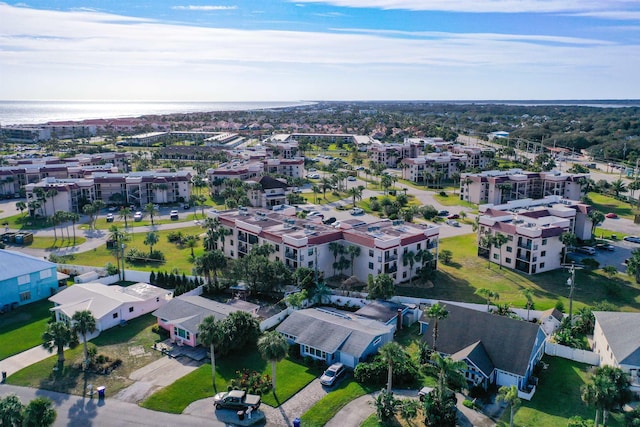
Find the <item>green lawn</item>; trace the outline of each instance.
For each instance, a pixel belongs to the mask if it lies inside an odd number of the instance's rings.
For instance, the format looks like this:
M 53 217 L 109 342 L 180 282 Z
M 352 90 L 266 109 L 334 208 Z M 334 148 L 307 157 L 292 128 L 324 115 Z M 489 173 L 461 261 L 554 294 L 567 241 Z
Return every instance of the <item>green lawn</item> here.
M 39 388 L 78 395 L 84 395 L 88 384 L 101 385 L 106 386 L 110 396 L 133 383 L 129 378 L 130 373 L 162 357 L 162 353 L 151 349 L 152 345 L 160 340 L 159 336 L 151 331 L 152 327 L 156 322 L 156 318 L 149 314 L 128 322 L 125 327 L 115 327 L 101 333 L 99 337 L 91 341 L 98 349 L 98 354 L 104 354 L 114 359 L 119 358 L 123 361 L 122 365 L 108 375 L 101 375 L 90 373 L 85 374 L 79 367 L 83 357 L 83 344 L 65 351 L 65 365 L 63 371 L 53 371 L 57 361 L 56 353 L 42 361 L 23 369 L 8 377 L 7 383 L 21 386 Z M 135 347 L 143 349 L 144 355 L 132 355 L 129 350 Z M 45 330 L 43 326 L 40 334 Z
M 23 246 L 28 248 L 37 249 L 48 249 L 52 250 L 62 248 L 67 248 L 76 246 L 82 244 L 86 242 L 86 238 L 78 236 L 77 235 L 74 243 L 73 235 L 71 235 L 71 239 L 67 239 L 66 235 L 64 238 L 59 237 L 56 240 L 54 237 L 44 236 L 34 236 L 34 241 L 30 244 Z
M 2 218 L 0 221 L 1 224 L 8 224 L 9 228 L 13 229 L 28 230 L 37 230 L 50 227 L 51 226 L 47 219 L 39 218 L 32 218 L 23 214 L 19 214 L 10 217 Z
M 11 312 L 3 315 L 0 318 L 0 356 L 1 360 L 41 344 L 41 336 L 45 329 L 48 321 L 51 317 L 51 313 L 49 309 L 54 306 L 47 299 L 22 306 Z
M 154 410 L 173 413 L 181 413 L 191 403 L 214 395 L 211 380 L 211 364 L 205 364 L 189 374 L 155 393 L 141 403 L 143 407 Z M 295 361 L 286 358 L 277 364 L 276 371 L 277 394 L 270 393 L 262 396 L 262 401 L 266 404 L 276 407 L 284 402 L 308 384 L 320 374 L 320 370 L 309 368 Z M 216 360 L 216 384 L 219 391 L 226 391 L 231 380 L 238 377 L 237 371 L 244 369 L 248 369 L 271 375 L 271 365 L 262 359 L 257 349 L 253 348 L 245 349 L 238 355 L 227 356 Z
M 166 230 L 158 231 L 159 239 L 159 243 L 154 246 L 154 250 L 159 250 L 163 252 L 167 261 L 160 263 L 155 262 L 151 263 L 131 265 L 127 262 L 126 267 L 145 271 L 171 270 L 175 267 L 186 274 L 191 274 L 193 264 L 190 259 L 191 251 L 188 247 L 179 247 L 173 243 L 167 242 L 167 235 L 171 232 L 179 231 L 186 235 L 201 235 L 205 230 L 197 225 L 176 230 Z M 91 251 L 75 254 L 70 257 L 66 261 L 74 264 L 94 266 L 103 266 L 109 262 L 116 264 L 116 256 L 104 245 Z M 136 248 L 140 250 L 148 252 L 150 247 L 144 245 L 144 241 L 146 233 L 130 233 L 130 240 L 126 243 L 127 247 L 126 252 L 128 248 Z M 202 240 L 199 240 L 197 247 L 193 249 L 196 256 L 201 255 L 204 251 L 202 244 Z
M 519 292 L 523 289 L 530 289 L 534 291 L 533 299 L 536 309 L 542 310 L 554 307 L 558 299 L 564 303 L 565 311 L 569 308 L 568 292 L 566 284 L 568 273 L 562 269 L 546 273 L 529 276 L 505 268 L 501 269 L 492 262 L 488 268 L 488 260 L 476 256 L 475 233 L 440 240 L 440 249 L 452 250 L 454 260 L 450 266 L 439 263 L 433 288 L 427 288 L 416 286 L 397 287 L 399 294 L 411 296 L 481 303 L 486 301 L 473 293 L 480 288 L 488 288 L 499 293 L 499 303 L 508 303 L 515 307 L 524 307 L 526 300 Z M 591 306 L 598 302 L 607 301 L 614 304 L 622 311 L 640 311 L 640 287 L 623 274 L 619 274 L 614 280 L 621 286 L 620 296 L 609 295 L 602 284 L 611 281 L 599 270 L 590 273 L 580 269 L 576 274 L 576 281 L 578 288 L 574 296 L 574 310 L 584 306 Z
M 581 387 L 587 382 L 589 365 L 579 363 L 557 357 L 545 357 L 544 361 L 549 365 L 548 369 L 541 371 L 539 384 L 533 399 L 529 402 L 523 400 L 521 408 L 516 412 L 515 424 L 519 426 L 536 427 L 566 427 L 569 418 L 576 415 L 593 420 L 595 415 L 595 410 L 585 405 L 581 400 Z M 611 427 L 623 426 L 622 416 L 618 414 L 611 414 L 607 425 Z M 505 411 L 497 426 L 504 427 L 509 426 L 509 411 Z
M 189 222 L 195 220 L 202 220 L 201 210 L 199 208 L 197 214 L 194 214 L 192 210 L 188 211 L 179 210 L 179 220 L 171 220 L 168 215 L 154 216 L 154 225 Z M 115 218 L 113 222 L 107 222 L 105 217 L 103 216 L 97 219 L 95 226 L 96 229 L 101 230 L 108 230 L 111 226 L 115 225 L 124 230 L 125 223 L 124 220 L 119 220 L 117 212 L 114 214 Z M 127 227 L 132 228 L 147 227 L 152 225 L 149 216 L 145 216 L 141 221 L 137 222 L 133 221 L 130 217 L 127 222 Z M 85 224 L 80 227 L 82 229 L 89 229 L 89 225 Z
M 605 213 L 614 213 L 621 217 L 633 220 L 635 210 L 632 206 L 625 202 L 623 202 L 612 197 L 598 193 L 591 192 L 587 195 L 592 201 L 592 205 L 595 209 Z M 603 224 L 606 226 L 607 220 Z M 608 220 L 609 221 L 616 221 L 614 220 Z
M 342 382 L 334 389 L 313 405 L 301 418 L 301 425 L 308 427 L 319 427 L 323 426 L 341 409 L 351 401 L 359 397 L 372 392 L 373 390 L 363 386 L 351 379 L 352 380 Z
M 469 208 L 475 211 L 477 210 L 478 206 L 472 203 L 465 201 L 461 200 L 457 190 L 455 195 L 451 190 L 446 192 L 447 196 L 440 195 L 437 189 L 434 193 L 434 199 L 444 206 L 460 206 L 464 207 Z

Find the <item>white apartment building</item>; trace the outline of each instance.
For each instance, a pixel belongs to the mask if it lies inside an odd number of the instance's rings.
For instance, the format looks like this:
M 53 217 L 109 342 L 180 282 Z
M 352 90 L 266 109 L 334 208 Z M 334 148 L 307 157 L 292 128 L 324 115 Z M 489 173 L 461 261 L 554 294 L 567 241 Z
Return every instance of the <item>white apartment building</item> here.
M 530 274 L 534 274 L 554 270 L 561 267 L 564 245 L 559 238 L 564 231 L 575 233 L 581 240 L 591 235 L 591 222 L 588 216 L 591 207 L 576 201 L 562 199 L 556 196 L 538 200 L 517 200 L 504 205 L 480 205 L 479 227 L 477 233 L 478 255 L 486 258 L 490 261 L 503 266 Z M 483 237 L 494 236 L 499 233 L 505 235 L 508 240 L 502 247 L 486 246 Z
M 396 144 L 392 143 L 384 144 L 378 143 L 368 146 L 367 151 L 369 157 L 371 161 L 384 165 L 387 167 L 397 167 L 398 163 L 404 159 L 417 157 L 423 152 L 422 145 L 417 143 L 412 143 Z
M 230 233 L 221 249 L 229 258 L 239 258 L 249 253 L 253 245 L 271 244 L 276 251 L 270 256 L 275 260 L 279 260 L 292 269 L 303 267 L 318 269 L 326 278 L 339 274 L 351 275 L 351 271 L 361 282 L 366 282 L 369 275 L 389 274 L 396 284 L 408 281 L 417 274 L 420 267 L 419 263 L 403 265 L 403 253 L 430 250 L 434 256 L 433 266 L 437 264 L 439 227 L 431 225 L 420 225 L 388 220 L 379 221 L 375 223 L 352 226 L 349 222 L 343 222 L 343 228 L 338 229 L 310 220 L 297 218 L 293 207 L 276 208 L 272 211 L 249 208 L 241 208 L 213 214 Z M 345 266 L 342 270 L 334 270 L 334 264 L 342 258 L 351 260 L 346 248 L 352 245 L 360 247 L 360 254 L 353 259 L 353 264 Z M 335 256 L 331 249 L 331 243 L 337 243 L 344 249 L 344 253 Z
M 529 172 L 518 169 L 513 169 L 506 171 L 485 171 L 475 174 L 461 174 L 460 187 L 460 199 L 477 204 L 487 203 L 500 204 L 512 200 L 525 199 L 529 198 L 536 199 L 553 195 L 572 200 L 579 200 L 585 195 L 582 183 L 590 176 L 586 174 L 568 174 L 555 170 L 547 172 Z
M 425 182 L 425 178 L 429 179 L 428 174 L 434 176 L 440 172 L 445 179 L 450 179 L 453 173 L 458 173 L 464 168 L 468 159 L 467 154 L 455 154 L 446 150 L 445 152 L 429 153 L 423 156 L 412 158 L 406 158 L 402 160 L 402 178 L 417 183 Z

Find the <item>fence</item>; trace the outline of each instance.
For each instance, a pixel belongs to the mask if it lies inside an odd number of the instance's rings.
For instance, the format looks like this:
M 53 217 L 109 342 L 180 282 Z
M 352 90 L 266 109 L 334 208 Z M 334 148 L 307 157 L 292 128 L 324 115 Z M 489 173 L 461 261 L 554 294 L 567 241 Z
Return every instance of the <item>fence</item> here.
M 560 357 L 571 360 L 596 366 L 599 366 L 599 356 L 595 353 L 591 351 L 576 349 L 555 343 L 547 342 L 545 346 L 545 354 Z
M 289 307 L 288 308 L 276 314 L 275 315 L 260 322 L 260 330 L 263 331 L 267 330 L 277 325 L 289 315 L 293 310 L 293 308 Z

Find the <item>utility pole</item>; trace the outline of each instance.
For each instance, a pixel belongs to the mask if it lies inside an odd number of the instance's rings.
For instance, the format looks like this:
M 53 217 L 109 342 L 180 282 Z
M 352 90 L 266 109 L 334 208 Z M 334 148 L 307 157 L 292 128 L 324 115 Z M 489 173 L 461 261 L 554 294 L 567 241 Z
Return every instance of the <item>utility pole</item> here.
M 582 269 L 582 267 L 576 267 L 574 262 L 570 265 L 565 265 L 564 267 L 568 268 L 571 277 L 567 279 L 567 284 L 570 288 L 569 299 L 569 323 L 571 326 L 572 318 L 573 294 L 576 286 L 575 283 L 575 273 L 576 269 Z

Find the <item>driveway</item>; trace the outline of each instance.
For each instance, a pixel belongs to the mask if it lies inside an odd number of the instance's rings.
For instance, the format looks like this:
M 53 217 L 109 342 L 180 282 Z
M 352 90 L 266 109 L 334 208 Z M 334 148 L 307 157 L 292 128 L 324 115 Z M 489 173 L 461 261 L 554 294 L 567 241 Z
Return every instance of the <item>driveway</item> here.
M 203 363 L 184 357 L 176 358 L 164 357 L 137 370 L 130 374 L 129 378 L 135 381 L 132 385 L 120 391 L 114 398 L 125 402 L 136 403 L 141 401 L 160 388 L 167 386 L 199 367 Z

